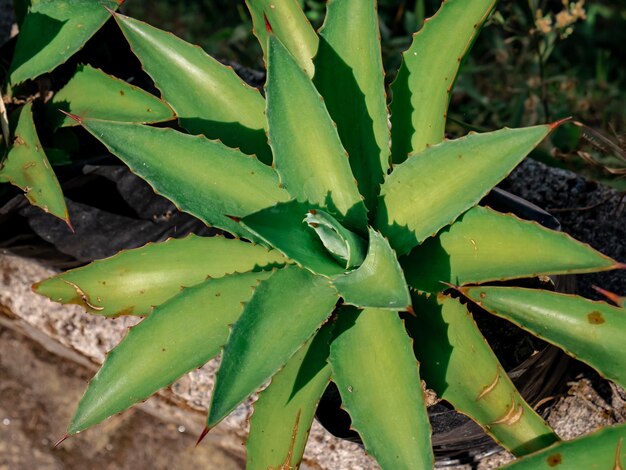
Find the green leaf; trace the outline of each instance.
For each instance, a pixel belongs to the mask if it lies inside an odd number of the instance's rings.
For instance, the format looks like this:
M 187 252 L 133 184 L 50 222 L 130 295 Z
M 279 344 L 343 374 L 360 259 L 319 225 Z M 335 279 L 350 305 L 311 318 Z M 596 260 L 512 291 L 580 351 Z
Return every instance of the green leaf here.
M 265 470 L 271 468 L 297 468 L 300 463 L 318 403 L 330 379 L 330 367 L 327 363 L 332 329 L 331 324 L 325 324 L 319 332 L 294 354 L 284 367 L 273 377 L 270 385 L 259 394 L 259 398 L 254 404 L 254 412 L 250 420 L 250 434 L 246 445 L 247 451 L 247 469 Z
M 244 153 L 257 155 L 260 160 L 269 164 L 272 160 L 271 151 L 267 143 L 265 113 L 265 101 L 257 90 L 249 86 L 235 74 L 232 68 L 222 65 L 197 46 L 192 45 L 171 34 L 117 13 L 115 18 L 134 52 L 161 92 L 163 97 L 176 112 L 181 126 L 192 133 L 203 134 L 210 139 L 218 139 L 228 146 L 241 149 Z
M 261 283 L 239 319 L 234 325 L 224 350 L 221 366 L 217 376 L 207 424 L 209 428 L 216 425 L 275 373 L 286 364 L 292 355 L 311 337 L 331 313 L 338 299 L 337 294 L 326 278 L 314 275 L 307 271 L 294 266 L 289 266 L 276 272 L 266 281 Z
M 265 248 L 241 241 L 217 237 L 204 238 L 191 235 L 183 239 L 174 239 L 119 253 L 113 257 L 93 262 L 87 266 L 71 270 L 34 285 L 34 291 L 62 304 L 75 303 L 84 307 L 91 313 L 107 316 L 130 315 L 148 315 L 154 307 L 177 295 L 182 287 L 189 287 L 200 283 L 209 278 L 219 278 L 233 273 L 265 269 L 285 263 L 285 259 L 276 251 L 269 251 Z
M 78 123 L 74 120 L 58 111 L 62 110 L 86 118 L 93 118 L 116 121 L 150 123 L 170 120 L 175 118 L 173 111 L 162 101 L 156 97 L 138 88 L 87 65 L 80 65 L 75 74 L 68 84 L 55 95 L 47 105 L 48 118 L 54 127 L 72 126 Z
M 278 250 L 298 264 L 310 270 L 314 273 L 326 276 L 332 276 L 342 273 L 344 269 L 326 249 L 319 237 L 312 229 L 308 227 L 304 219 L 309 210 L 318 210 L 318 206 L 293 200 L 288 202 L 278 204 L 250 215 L 240 220 L 243 227 L 260 239 Z
M 502 445 L 516 455 L 524 455 L 542 448 L 558 440 L 553 431 L 533 409 L 522 398 L 478 329 L 471 315 L 457 300 L 442 295 L 428 299 L 422 296 L 414 296 L 413 301 L 416 317 L 406 317 L 407 328 L 413 338 L 416 356 L 422 365 L 422 375 L 428 387 L 433 389 L 438 396 L 448 401 L 460 412 L 470 417 Z
M 409 154 L 420 152 L 429 146 L 437 144 L 443 140 L 448 106 L 451 92 L 463 59 L 468 53 L 482 26 L 496 4 L 496 0 L 475 0 L 470 2 L 462 0 L 448 0 L 443 2 L 439 10 L 433 17 L 426 21 L 422 29 L 414 35 L 412 45 L 403 55 L 403 61 L 397 77 L 392 86 L 393 99 L 391 105 L 392 139 L 393 162 L 399 163 L 405 160 Z
M 322 99 L 309 78 L 297 65 L 292 56 L 277 38 L 271 34 L 269 38 L 267 89 L 267 113 L 270 143 L 274 156 L 274 164 L 284 186 L 296 199 L 309 201 L 334 214 L 349 228 L 363 231 L 366 223 L 366 210 L 351 171 L 346 153 Z
M 13 141 L 4 160 L 0 169 L 0 179 L 7 181 L 23 190 L 30 203 L 63 220 L 69 225 L 69 217 L 61 188 L 55 174 L 50 165 L 39 140 L 33 119 L 32 110 L 32 103 L 28 103 L 18 111 L 17 124 L 13 136 Z
M 201 366 L 220 352 L 220 348 L 226 343 L 229 332 L 229 325 L 236 321 L 243 309 L 242 303 L 250 298 L 257 283 L 269 277 L 271 272 L 236 274 L 218 279 L 210 279 L 201 284 L 184 290 L 178 295 L 155 309 L 152 315 L 130 330 L 122 342 L 109 353 L 102 367 L 91 382 L 68 429 L 68 434 L 74 434 L 91 426 L 114 414 L 118 413 L 143 400 L 161 388 L 170 384 L 185 373 Z
M 607 378 L 626 387 L 626 343 L 622 334 L 626 329 L 626 316 L 623 309 L 611 306 L 603 302 L 595 302 L 580 297 L 539 290 L 519 288 L 489 287 L 459 288 L 463 294 L 488 311 L 506 319 L 537 336 L 559 347 L 572 356 L 590 365 Z
M 458 285 L 508 279 L 560 274 L 592 272 L 618 268 L 619 264 L 588 246 L 577 241 L 566 234 L 546 229 L 534 222 L 523 221 L 510 214 L 501 214 L 488 208 L 474 207 L 464 214 L 451 226 L 443 231 L 436 237 L 428 239 L 400 261 L 409 285 L 417 290 L 429 292 L 438 292 L 447 288 L 441 281 Z
M 12 62 L 9 70 L 10 82 L 14 85 L 51 71 L 59 65 L 63 63 L 83 46 L 87 41 L 106 21 L 110 15 L 105 8 L 116 9 L 122 1 L 108 0 L 32 0 L 27 14 L 21 26 Z
M 320 30 L 320 45 L 315 61 L 316 67 L 315 84 L 323 97 L 330 114 L 337 125 L 339 135 L 349 156 L 349 162 L 369 211 L 374 209 L 383 178 L 389 168 L 390 156 L 388 118 L 376 4 L 375 0 L 332 0 L 327 3 L 327 14 L 324 24 Z
M 211 141 L 201 136 L 190 136 L 171 129 L 157 128 L 136 124 L 78 118 L 83 127 L 106 145 L 110 152 L 122 159 L 136 174 L 150 183 L 156 192 L 168 198 L 181 209 L 197 217 L 207 224 L 229 231 L 234 234 L 249 238 L 249 233 L 227 216 L 241 217 L 288 199 L 288 194 L 280 188 L 276 172 L 253 157 L 245 155 L 216 141 Z
M 433 469 L 434 463 L 430 439 L 431 431 L 427 416 L 419 374 L 419 366 L 416 362 L 411 347 L 411 342 L 405 331 L 403 323 L 395 312 L 367 309 L 360 311 L 350 309 L 338 312 L 335 337 L 331 344 L 330 361 L 333 379 L 336 383 L 342 398 L 343 406 L 351 416 L 353 426 L 360 434 L 367 452 L 374 456 L 382 468 L 395 469 Z
M 598 430 L 592 434 L 569 441 L 556 444 L 532 455 L 506 465 L 501 469 L 520 470 L 586 469 L 603 469 L 620 470 L 626 467 L 626 423 Z
M 306 71 L 309 77 L 313 77 L 314 71 L 313 58 L 317 52 L 319 39 L 302 10 L 297 0 L 246 0 L 246 4 L 251 14 L 253 22 L 253 31 L 264 51 L 265 63 L 268 63 L 268 27 L 266 23 L 266 18 L 272 31 L 287 48 L 293 56 L 299 67 Z
M 369 235 L 369 246 L 366 258 L 362 265 L 355 270 L 334 278 L 333 283 L 346 303 L 360 307 L 367 307 L 396 310 L 408 310 L 411 305 L 411 300 L 403 273 L 393 250 L 386 239 L 379 233 L 370 228 Z
M 553 126 L 544 125 L 519 129 L 507 129 L 481 134 L 474 133 L 460 139 L 447 141 L 427 149 L 396 167 L 383 185 L 380 202 L 376 216 L 377 228 L 388 237 L 392 246 L 401 256 L 428 237 L 433 236 L 443 227 L 452 223 L 459 215 L 478 203 L 487 192 L 500 181 L 549 133 Z

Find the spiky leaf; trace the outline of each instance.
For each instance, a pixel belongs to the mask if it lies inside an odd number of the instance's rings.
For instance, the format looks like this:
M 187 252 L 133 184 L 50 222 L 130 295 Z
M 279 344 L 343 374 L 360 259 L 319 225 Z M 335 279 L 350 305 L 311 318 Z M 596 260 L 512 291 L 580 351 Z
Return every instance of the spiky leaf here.
M 17 125 L 13 134 L 13 142 L 9 148 L 7 156 L 0 169 L 0 179 L 7 181 L 23 190 L 30 203 L 37 206 L 68 223 L 69 218 L 63 194 L 55 174 L 50 165 L 39 140 L 33 119 L 32 110 L 32 103 L 28 103 L 18 111 Z
M 426 149 L 417 156 L 397 166 L 383 184 L 380 201 L 376 216 L 377 228 L 388 237 L 392 246 L 400 255 L 405 254 L 412 248 L 454 221 L 460 214 L 476 204 L 487 192 L 507 175 L 551 130 L 553 126 L 545 125 L 518 129 L 507 129 L 481 134 L 472 134 L 456 140 L 447 141 Z
M 190 44 L 169 33 L 118 13 L 115 17 L 136 56 L 162 93 L 163 97 L 175 110 L 181 125 L 191 133 L 203 134 L 210 139 L 219 139 L 228 146 L 241 149 L 244 153 L 257 155 L 262 162 L 271 163 L 272 159 L 265 132 L 265 101 L 257 90 L 249 86 L 236 75 L 232 68 L 224 66 L 204 52 L 201 48 Z
M 464 214 L 451 226 L 435 237 L 428 239 L 400 261 L 409 284 L 416 289 L 428 292 L 438 292 L 446 288 L 441 281 L 457 284 L 478 283 L 489 281 L 558 274 L 592 272 L 613 269 L 619 266 L 616 262 L 565 234 L 546 229 L 535 223 L 521 220 L 510 214 L 502 214 L 488 208 L 474 207 Z
M 376 4 L 375 0 L 333 0 L 328 2 L 326 19 L 320 31 L 320 45 L 315 61 L 316 65 L 315 84 L 323 97 L 329 112 L 337 126 L 340 137 L 349 156 L 349 161 L 368 209 L 373 210 L 383 177 L 388 171 L 390 157 L 388 119 Z
M 60 303 L 76 303 L 83 306 L 91 313 L 107 316 L 113 316 L 126 314 L 147 315 L 157 306 L 179 293 L 182 287 L 189 287 L 202 282 L 208 278 L 219 278 L 232 273 L 266 269 L 271 266 L 284 264 L 285 260 L 277 251 L 273 251 L 241 241 L 217 237 L 205 238 L 191 235 L 182 240 L 174 239 L 119 253 L 113 257 L 93 262 L 87 266 L 68 271 L 33 286 L 36 292 Z
M 91 382 L 68 429 L 68 434 L 74 434 L 91 426 L 114 414 L 124 410 L 172 382 L 187 372 L 201 366 L 218 353 L 227 340 L 229 332 L 229 325 L 236 321 L 243 309 L 242 303 L 248 300 L 253 294 L 253 289 L 258 282 L 271 276 L 270 272 L 236 274 L 218 279 L 212 279 L 193 287 L 184 290 L 178 295 L 155 309 L 152 315 L 130 330 L 122 342 L 110 352 L 102 367 Z
M 247 468 L 262 470 L 270 468 L 295 468 L 300 464 L 317 405 L 330 380 L 330 368 L 327 363 L 332 326 L 326 323 L 318 333 L 294 354 L 284 367 L 273 377 L 270 385 L 260 393 L 254 405 L 254 412 L 250 421 L 250 434 L 246 445 L 247 451 Z
M 273 151 L 275 167 L 285 188 L 297 199 L 317 204 L 337 216 L 350 228 L 363 231 L 366 223 L 366 210 L 356 184 L 343 146 L 322 99 L 309 78 L 299 67 L 285 47 L 273 34 L 269 36 L 268 74 L 266 88 L 270 145 Z
M 260 284 L 251 300 L 246 304 L 243 314 L 233 327 L 225 348 L 212 399 L 207 425 L 213 427 L 282 367 L 299 348 L 312 336 L 331 313 L 337 301 L 337 293 L 326 278 L 314 275 L 308 271 L 294 266 L 289 266 L 275 272 L 270 278 Z
M 467 309 L 456 300 L 445 296 L 427 298 L 416 295 L 413 300 L 416 317 L 407 317 L 407 328 L 413 337 L 416 356 L 422 363 L 422 374 L 429 388 L 433 389 L 438 396 L 450 402 L 459 411 L 469 416 L 506 448 L 516 455 L 524 455 L 542 448 L 558 440 L 553 431 L 533 409 L 524 401 L 481 334 Z
M 462 0 L 448 0 L 443 2 L 438 12 L 431 18 L 427 20 L 421 30 L 414 35 L 412 45 L 403 55 L 403 62 L 392 87 L 393 98 L 391 108 L 393 161 L 399 163 L 405 160 L 409 154 L 421 152 L 428 146 L 440 143 L 443 139 L 447 112 L 451 92 L 463 59 L 469 51 L 483 24 L 496 4 L 496 0 L 478 0 L 470 2 Z
M 83 46 L 88 39 L 101 27 L 110 16 L 104 7 L 116 9 L 122 1 L 108 0 L 32 0 L 26 16 L 20 30 L 12 62 L 9 69 L 10 81 L 14 85 L 36 77 L 55 68 L 64 62 Z
M 249 234 L 237 223 L 230 219 L 228 215 L 240 217 L 288 199 L 288 194 L 279 187 L 278 177 L 273 170 L 256 159 L 215 141 L 210 141 L 201 136 L 190 136 L 171 129 L 157 128 L 137 124 L 85 119 L 78 119 L 84 128 L 105 144 L 110 151 L 121 159 L 138 175 L 150 183 L 156 192 L 168 198 L 182 210 L 190 213 L 208 224 L 248 238 Z
M 337 385 L 342 398 L 343 405 L 352 418 L 352 426 L 359 432 L 368 453 L 374 456 L 382 468 L 397 469 L 432 469 L 434 465 L 430 439 L 431 431 L 427 416 L 419 374 L 419 368 L 411 348 L 411 342 L 397 313 L 383 310 L 367 309 L 360 311 L 350 309 L 338 312 L 335 337 L 331 345 L 330 361 L 333 378 Z
M 520 288 L 486 287 L 459 288 L 463 294 L 490 312 L 511 321 L 531 333 L 561 348 L 574 357 L 590 365 L 606 377 L 626 387 L 626 343 L 622 334 L 626 329 L 626 316 L 623 309 L 611 306 L 603 302 L 595 302 L 580 297 L 539 290 Z

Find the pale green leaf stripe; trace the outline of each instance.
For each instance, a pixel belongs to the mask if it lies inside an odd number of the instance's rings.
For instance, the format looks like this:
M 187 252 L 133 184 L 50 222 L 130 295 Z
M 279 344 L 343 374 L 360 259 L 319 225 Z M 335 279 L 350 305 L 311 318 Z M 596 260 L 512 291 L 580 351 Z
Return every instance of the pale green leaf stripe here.
M 201 136 L 190 136 L 171 129 L 157 128 L 137 124 L 95 120 L 80 120 L 81 124 L 130 167 L 132 171 L 150 183 L 156 192 L 168 198 L 182 210 L 196 216 L 208 225 L 227 230 L 234 234 L 249 238 L 249 233 L 239 224 L 227 216 L 241 217 L 289 198 L 287 192 L 280 188 L 278 178 L 273 169 L 263 164 L 253 157 L 245 155 L 216 141 L 211 141 Z
M 276 272 L 266 281 L 261 283 L 239 319 L 234 325 L 225 348 L 212 399 L 207 425 L 210 428 L 216 425 L 282 367 L 286 364 L 292 355 L 317 331 L 333 310 L 338 298 L 337 293 L 326 278 L 314 275 L 308 271 L 295 266 L 289 266 Z
M 510 214 L 502 214 L 488 208 L 474 207 L 461 216 L 455 223 L 435 237 L 428 239 L 400 261 L 409 284 L 418 291 L 437 292 L 447 288 L 441 281 L 460 285 L 472 283 L 547 275 L 593 272 L 618 268 L 618 263 L 566 234 L 547 229 L 534 222 L 524 221 Z
M 462 293 L 491 313 L 506 319 L 537 336 L 561 348 L 575 358 L 590 365 L 605 377 L 618 383 L 622 386 L 626 386 L 626 344 L 623 333 L 626 329 L 626 316 L 623 309 L 611 306 L 603 302 L 597 302 L 575 296 L 555 293 L 549 291 L 519 288 L 482 287 L 460 288 Z
M 253 23 L 253 32 L 257 38 L 264 52 L 265 62 L 268 63 L 268 33 L 265 21 L 266 17 L 273 32 L 287 48 L 301 68 L 306 71 L 309 77 L 313 77 L 314 71 L 313 58 L 317 53 L 319 39 L 300 6 L 298 0 L 246 0 L 246 4 L 252 17 Z
M 383 184 L 380 202 L 376 216 L 376 226 L 388 238 L 393 248 L 401 255 L 405 254 L 428 237 L 433 236 L 443 227 L 452 223 L 459 215 L 478 203 L 481 198 L 510 172 L 551 130 L 553 126 L 546 125 L 517 129 L 506 129 L 480 134 L 474 133 L 460 139 L 447 141 L 426 149 L 416 158 L 412 158 L 397 166 Z
M 368 307 L 395 310 L 408 310 L 411 305 L 411 300 L 404 275 L 393 250 L 386 239 L 379 233 L 370 228 L 369 235 L 369 248 L 365 259 L 361 266 L 350 272 L 338 276 L 333 279 L 333 284 L 346 303 L 352 305 L 363 308 Z
M 366 210 L 351 171 L 347 155 L 322 99 L 309 78 L 297 65 L 289 52 L 275 36 L 271 35 L 269 39 L 268 73 L 266 86 L 267 100 L 267 113 L 270 143 L 274 156 L 274 164 L 284 186 L 296 199 L 305 200 L 318 205 L 334 215 L 340 215 L 348 227 L 363 232 L 366 224 Z
M 430 440 L 431 430 L 427 415 L 419 374 L 419 368 L 412 351 L 411 342 L 397 313 L 384 310 L 368 309 L 360 311 L 352 310 L 339 311 L 337 318 L 335 338 L 331 344 L 330 361 L 333 379 L 336 383 L 342 398 L 343 406 L 351 416 L 352 426 L 361 436 L 367 452 L 374 456 L 383 469 L 396 470 L 433 469 L 434 461 Z
M 413 338 L 416 357 L 421 361 L 422 375 L 428 387 L 434 390 L 438 396 L 448 401 L 459 411 L 470 417 L 503 446 L 516 455 L 524 455 L 542 448 L 558 440 L 553 431 L 535 411 L 526 403 L 509 378 L 477 327 L 471 315 L 463 305 L 456 300 L 445 296 L 434 297 L 414 296 L 413 303 L 416 316 L 406 318 L 407 328 Z
M 349 156 L 350 165 L 358 183 L 359 189 L 369 210 L 374 210 L 383 177 L 387 172 L 390 158 L 388 118 L 376 4 L 376 0 L 332 0 L 327 3 L 327 14 L 324 24 L 320 30 L 320 42 L 319 51 L 315 59 L 316 68 L 315 83 L 324 99 L 329 112 L 337 126 L 340 137 Z
M 422 152 L 427 146 L 440 143 L 444 137 L 446 117 L 450 95 L 462 61 L 470 49 L 484 23 L 496 4 L 496 0 L 448 0 L 443 2 L 438 12 L 431 18 L 426 21 L 422 29 L 414 35 L 412 46 L 403 55 L 403 61 L 397 77 L 391 87 L 393 99 L 391 104 L 392 144 L 393 161 L 399 163 L 405 160 L 409 154 Z
M 156 308 L 152 315 L 130 330 L 122 342 L 109 353 L 102 367 L 91 382 L 68 429 L 68 434 L 74 434 L 91 426 L 144 400 L 159 389 L 168 385 L 184 374 L 203 365 L 218 353 L 227 340 L 230 326 L 239 316 L 243 309 L 242 303 L 251 297 L 258 282 L 269 277 L 271 272 L 236 274 L 218 279 L 212 279 L 185 290 L 164 304 Z
M 122 1 L 108 0 L 40 0 L 29 2 L 29 9 L 24 21 L 20 28 L 20 33 L 18 37 L 12 62 L 9 69 L 10 83 L 14 85 L 51 71 L 59 65 L 65 62 L 86 43 L 89 38 L 103 25 L 110 16 L 105 7 L 115 10 Z
M 603 428 L 591 434 L 569 441 L 556 444 L 541 451 L 504 466 L 502 470 L 515 470 L 594 469 L 619 470 L 626 468 L 626 423 L 614 426 Z
M 260 160 L 269 164 L 272 160 L 265 131 L 265 101 L 257 90 L 249 86 L 229 67 L 223 65 L 205 53 L 200 47 L 192 45 L 169 33 L 123 15 L 116 14 L 115 18 L 134 52 L 161 92 L 164 98 L 176 112 L 181 125 L 191 133 L 202 134 L 211 139 L 218 139 L 228 146 L 241 149 L 244 153 L 257 155 Z
M 79 304 L 91 313 L 106 316 L 129 315 L 148 315 L 157 306 L 178 294 L 182 287 L 189 287 L 202 282 L 208 278 L 218 278 L 237 272 L 257 271 L 284 264 L 286 260 L 279 252 L 238 240 L 215 237 L 206 238 L 190 235 L 183 239 L 171 239 L 161 243 L 149 244 L 143 247 L 121 252 L 112 257 L 94 262 L 87 266 L 67 271 L 33 286 L 36 292 L 58 302 Z
M 23 190 L 27 199 L 30 203 L 39 207 L 45 211 L 69 223 L 69 217 L 63 194 L 56 176 L 46 156 L 37 134 L 32 113 L 32 103 L 28 103 L 18 111 L 17 125 L 13 134 L 13 142 L 4 161 L 0 165 L 0 179 L 7 181 Z
M 327 362 L 332 331 L 332 325 L 326 323 L 317 334 L 295 353 L 282 370 L 273 377 L 270 385 L 260 393 L 258 399 L 254 404 L 254 412 L 250 420 L 250 432 L 247 444 L 247 470 L 266 470 L 270 468 L 297 468 L 300 463 L 318 403 L 329 382 L 330 376 L 330 367 Z
M 71 126 L 77 125 L 76 121 L 60 112 L 62 110 L 83 117 L 126 122 L 151 123 L 170 120 L 175 118 L 174 112 L 166 103 L 154 96 L 122 80 L 118 79 L 88 65 L 80 65 L 70 82 L 56 94 L 46 106 L 48 119 L 54 127 Z

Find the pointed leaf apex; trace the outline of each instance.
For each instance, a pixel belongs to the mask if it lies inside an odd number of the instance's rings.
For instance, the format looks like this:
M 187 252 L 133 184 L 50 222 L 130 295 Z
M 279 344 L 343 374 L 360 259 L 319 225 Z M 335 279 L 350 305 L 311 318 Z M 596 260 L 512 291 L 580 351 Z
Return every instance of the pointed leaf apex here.
M 225 216 L 237 223 L 240 223 L 242 218 L 234 216 L 226 214 L 225 215 Z
M 554 130 L 559 127 L 566 122 L 573 120 L 571 116 L 568 117 L 564 118 L 556 121 L 549 124 L 550 130 Z
M 211 429 L 210 427 L 206 426 L 203 430 L 198 439 L 195 445 L 195 447 L 199 447 L 198 446 L 206 436 L 208 434 Z
M 101 2 L 100 1 L 100 5 L 106 10 L 114 17 L 116 16 L 116 12 L 103 3 Z M 121 5 L 123 2 L 123 0 L 122 1 L 118 1 L 118 5 Z
M 271 34 L 273 33 L 273 29 L 268 19 L 266 14 L 264 12 L 264 20 L 266 31 Z
M 591 287 L 598 292 L 617 305 L 622 305 L 622 302 L 623 304 L 625 298 L 621 297 L 614 293 L 610 291 L 604 289 L 594 285 Z
M 68 434 L 66 434 L 62 436 L 53 446 L 55 449 L 62 444 L 65 440 L 69 438 L 71 436 Z
M 81 117 L 71 113 L 67 112 L 63 110 L 58 110 L 75 121 L 80 124 L 82 124 L 82 120 L 83 120 Z
M 413 308 L 410 304 L 409 306 L 407 306 L 405 310 L 412 316 L 415 317 L 417 317 Z
M 447 282 L 443 281 L 438 281 L 442 284 L 445 285 L 450 288 L 456 290 L 460 292 L 463 292 L 464 288 L 461 287 L 452 283 Z

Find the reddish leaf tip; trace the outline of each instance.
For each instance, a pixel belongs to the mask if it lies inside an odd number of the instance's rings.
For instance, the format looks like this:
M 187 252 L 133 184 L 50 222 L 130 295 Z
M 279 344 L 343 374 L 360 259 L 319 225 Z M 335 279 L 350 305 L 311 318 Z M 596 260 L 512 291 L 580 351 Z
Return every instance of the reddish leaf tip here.
M 264 19 L 266 31 L 269 33 L 273 33 L 273 29 L 270 22 L 269 21 L 266 14 L 264 12 Z
M 82 124 L 82 119 L 81 117 L 71 113 L 63 110 L 58 110 L 75 121 L 80 124 Z
M 571 116 L 564 118 L 551 123 L 549 125 L 551 131 L 559 127 L 566 122 L 567 122 L 573 119 L 572 118 Z
M 69 216 L 67 216 L 64 220 L 70 231 L 74 234 L 76 233 L 76 232 L 69 218 Z
M 208 427 L 208 426 L 204 428 L 204 429 L 200 435 L 195 445 L 196 448 L 206 436 L 209 432 L 211 428 Z
M 225 216 L 237 223 L 240 223 L 242 218 L 234 216 L 226 214 L 225 215 Z
M 604 289 L 594 285 L 591 287 L 599 293 L 603 295 L 608 299 L 615 303 L 615 304 L 620 305 L 623 300 L 623 298 L 612 292 Z
M 405 310 L 411 315 L 411 316 L 416 317 L 415 311 L 411 305 L 408 305 Z
M 61 445 L 64 441 L 70 437 L 69 434 L 66 434 L 60 438 L 54 445 L 53 448 L 56 448 Z

